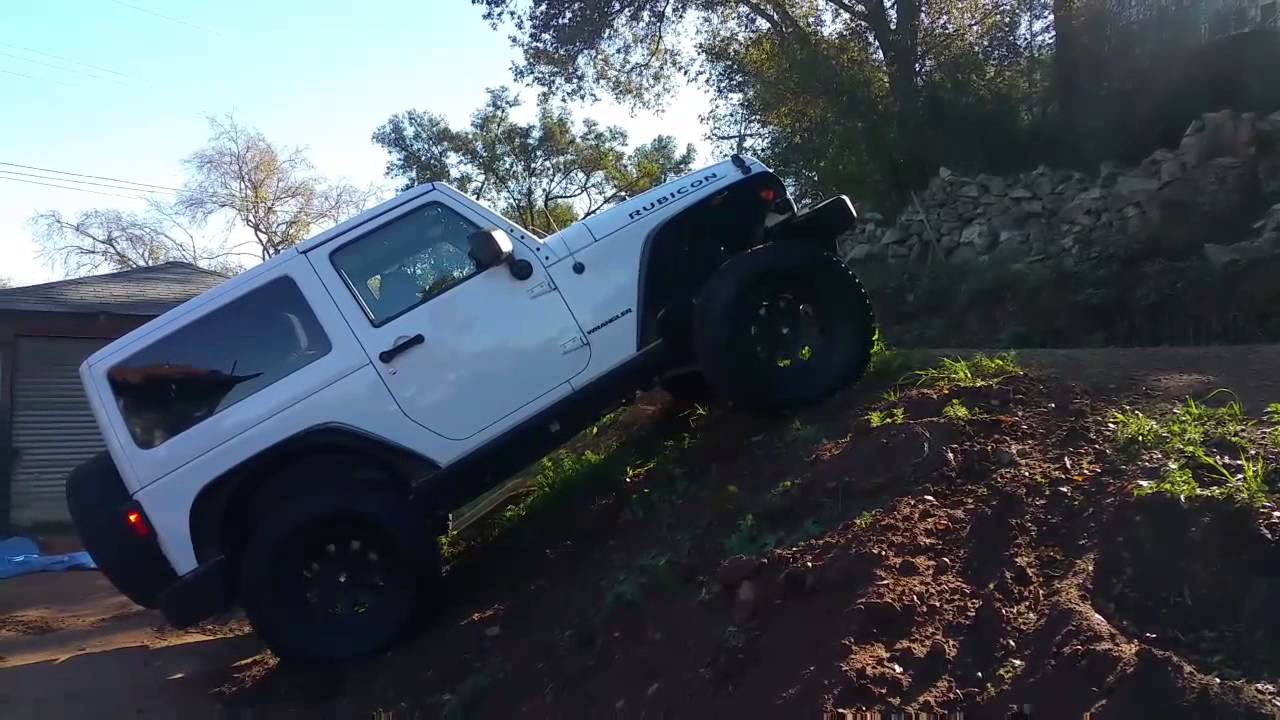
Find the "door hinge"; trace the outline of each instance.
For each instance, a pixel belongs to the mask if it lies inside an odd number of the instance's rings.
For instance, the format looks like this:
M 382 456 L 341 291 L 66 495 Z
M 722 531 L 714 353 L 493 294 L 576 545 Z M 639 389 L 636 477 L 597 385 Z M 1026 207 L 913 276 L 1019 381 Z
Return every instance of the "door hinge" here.
M 527 294 L 530 299 L 536 298 L 556 290 L 556 285 L 548 278 L 534 285 L 527 290 Z
M 585 338 L 581 336 L 574 336 L 562 342 L 560 346 L 563 354 L 567 354 L 586 346 Z

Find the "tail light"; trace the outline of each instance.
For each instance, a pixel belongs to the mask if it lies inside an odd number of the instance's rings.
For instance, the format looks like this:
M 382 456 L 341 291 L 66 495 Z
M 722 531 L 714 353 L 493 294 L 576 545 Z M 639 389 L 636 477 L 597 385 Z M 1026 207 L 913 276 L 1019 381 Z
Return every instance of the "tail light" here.
M 151 528 L 140 506 L 136 503 L 131 503 L 125 507 L 124 514 L 125 521 L 131 532 L 136 536 L 140 538 L 145 538 L 151 535 Z

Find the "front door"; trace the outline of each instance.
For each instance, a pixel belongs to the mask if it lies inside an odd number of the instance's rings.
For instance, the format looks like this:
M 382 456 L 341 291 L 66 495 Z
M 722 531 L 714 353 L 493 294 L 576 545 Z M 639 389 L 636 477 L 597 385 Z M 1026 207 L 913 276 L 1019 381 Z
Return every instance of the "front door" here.
M 319 247 L 307 256 L 329 285 L 340 307 L 402 410 L 416 422 L 446 438 L 458 440 L 469 438 L 561 385 L 586 367 L 591 352 L 580 329 L 536 254 L 516 241 L 515 255 L 533 264 L 533 277 L 518 281 L 504 265 L 479 272 L 468 254 L 468 236 L 488 223 L 476 212 L 438 192 L 430 192 L 375 228 L 360 228 L 358 236 Z

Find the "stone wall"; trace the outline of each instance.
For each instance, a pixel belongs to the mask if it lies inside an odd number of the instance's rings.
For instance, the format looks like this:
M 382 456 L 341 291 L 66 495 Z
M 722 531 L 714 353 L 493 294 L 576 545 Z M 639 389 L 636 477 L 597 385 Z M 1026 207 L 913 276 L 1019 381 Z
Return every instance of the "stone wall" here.
M 1176 150 L 1159 149 L 1134 167 L 1104 164 L 1096 176 L 1044 167 L 1014 176 L 962 176 L 944 167 L 895 222 L 887 223 L 875 212 L 864 213 L 863 222 L 841 240 L 841 253 L 849 263 L 880 261 L 1016 264 L 1052 260 L 1068 267 L 1119 258 L 1140 257 L 1184 258 L 1200 255 L 1217 264 L 1280 253 L 1280 204 L 1265 209 L 1280 199 L 1280 111 L 1267 117 L 1226 111 L 1206 114 L 1191 124 Z

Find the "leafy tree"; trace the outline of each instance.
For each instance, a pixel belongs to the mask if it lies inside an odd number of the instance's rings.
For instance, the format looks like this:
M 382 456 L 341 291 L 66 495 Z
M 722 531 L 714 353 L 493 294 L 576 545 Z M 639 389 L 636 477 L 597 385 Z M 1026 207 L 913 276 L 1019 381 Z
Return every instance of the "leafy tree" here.
M 38 213 L 31 220 L 40 255 L 68 276 L 126 270 L 174 261 L 182 261 L 224 273 L 231 273 L 239 270 L 235 258 L 242 254 L 218 244 L 211 244 L 196 235 L 181 222 L 169 207 L 157 202 L 151 202 L 147 211 L 139 213 L 110 209 L 90 209 L 70 218 L 55 210 Z
M 177 212 L 200 227 L 217 218 L 224 218 L 230 226 L 243 226 L 251 232 L 258 256 L 264 260 L 305 239 L 321 226 L 334 224 L 361 211 L 375 195 L 373 189 L 361 189 L 346 183 L 329 181 L 318 175 L 302 149 L 274 145 L 258 130 L 242 125 L 229 115 L 209 118 L 211 134 L 206 146 L 184 160 L 189 176 L 176 205 Z
M 704 78 L 723 105 L 712 109 L 713 136 L 729 140 L 734 149 L 747 146 L 778 166 L 793 165 L 803 191 L 826 192 L 854 182 L 882 197 L 900 198 L 950 153 L 1020 157 L 1019 138 L 1000 137 L 998 130 L 1021 129 L 1028 117 L 1027 105 L 1018 94 L 1035 75 L 1029 61 L 1048 41 L 1047 0 L 1026 0 L 1004 3 L 961 0 L 546 0 L 474 0 L 493 24 L 511 21 L 519 31 L 513 36 L 524 57 L 516 68 L 517 79 L 534 81 L 563 97 L 590 97 L 600 92 L 640 105 L 662 97 L 681 80 Z M 958 116 L 961 128 L 985 121 L 988 113 L 996 120 L 991 138 L 974 149 L 972 135 L 959 142 L 930 121 Z
M 589 118 L 578 124 L 567 108 L 555 106 L 546 98 L 540 98 L 533 122 L 521 123 L 512 116 L 521 101 L 506 88 L 489 89 L 487 102 L 473 114 L 467 128 L 453 129 L 441 116 L 417 109 L 395 114 L 373 133 L 373 140 L 388 152 L 387 176 L 402 179 L 406 188 L 433 180 L 444 181 L 491 204 L 529 229 L 551 233 L 628 195 L 640 192 L 689 170 L 696 156 L 691 144 L 681 152 L 671 137 L 660 136 L 628 153 L 626 132 L 617 126 L 604 127 Z

